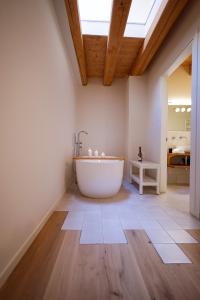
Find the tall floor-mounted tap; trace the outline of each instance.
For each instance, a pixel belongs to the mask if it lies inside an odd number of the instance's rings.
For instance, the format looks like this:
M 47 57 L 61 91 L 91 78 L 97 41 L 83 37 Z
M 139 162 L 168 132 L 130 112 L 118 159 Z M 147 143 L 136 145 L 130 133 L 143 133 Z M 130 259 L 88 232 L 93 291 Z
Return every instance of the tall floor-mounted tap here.
M 80 137 L 82 133 L 86 135 L 89 133 L 83 130 L 80 131 L 75 134 L 75 148 L 74 146 L 75 152 L 75 156 L 80 156 L 81 151 L 82 147 L 82 141 L 81 143 Z

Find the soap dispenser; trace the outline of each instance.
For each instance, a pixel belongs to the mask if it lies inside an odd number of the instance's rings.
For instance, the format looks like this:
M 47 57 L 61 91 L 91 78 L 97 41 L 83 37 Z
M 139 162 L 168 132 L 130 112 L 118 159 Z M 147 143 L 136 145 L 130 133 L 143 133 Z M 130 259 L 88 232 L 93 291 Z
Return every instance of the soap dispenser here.
M 88 156 L 92 156 L 92 149 L 90 147 L 88 150 Z
M 94 156 L 98 156 L 98 150 L 95 150 L 94 152 Z

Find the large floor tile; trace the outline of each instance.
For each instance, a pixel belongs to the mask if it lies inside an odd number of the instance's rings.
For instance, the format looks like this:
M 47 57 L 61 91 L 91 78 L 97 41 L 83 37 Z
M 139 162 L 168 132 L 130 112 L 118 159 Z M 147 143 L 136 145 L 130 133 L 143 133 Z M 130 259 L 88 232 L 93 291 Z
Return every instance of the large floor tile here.
M 80 240 L 80 244 L 103 244 L 103 232 L 102 228 L 91 227 L 89 228 L 83 228 L 83 230 L 81 232 Z
M 148 212 L 151 217 L 156 219 L 157 218 L 167 218 L 167 214 L 160 208 L 156 205 L 156 206 L 153 207 L 148 209 Z
M 137 217 L 138 216 L 134 213 L 133 213 L 132 209 L 128 208 L 124 209 L 121 210 L 121 212 L 120 210 L 118 214 L 119 218 L 129 219 L 133 219 Z
M 157 218 L 157 220 L 162 227 L 166 230 L 174 230 L 181 229 L 181 226 L 179 225 L 170 218 Z
M 143 229 L 162 229 L 161 225 L 155 220 L 146 220 L 142 219 L 140 220 L 142 225 Z
M 83 212 L 69 212 L 65 220 L 61 229 L 62 230 L 80 230 L 82 229 L 84 216 Z
M 110 230 L 108 229 L 121 228 L 121 224 L 119 219 L 103 219 L 102 217 L 103 226 L 104 228 Z
M 82 229 L 83 221 L 82 219 L 76 218 L 67 218 L 64 223 L 61 229 L 62 230 L 80 230 Z
M 113 211 L 109 211 L 103 210 L 101 213 L 101 215 L 102 219 L 109 220 L 119 220 L 119 218 L 118 214 L 115 210 Z
M 101 220 L 101 212 L 99 211 L 86 211 L 88 212 L 84 212 L 83 215 L 84 222 L 97 222 Z
M 198 243 L 189 233 L 184 230 L 168 230 L 168 233 L 173 239 L 176 243 Z
M 200 222 L 194 218 L 188 215 L 184 217 L 177 217 L 176 219 L 176 223 L 178 223 L 182 229 L 199 229 L 200 227 Z
M 74 212 L 68 212 L 66 219 L 73 218 L 78 218 L 83 219 L 84 215 L 84 212 L 80 211 L 76 211 Z
M 127 243 L 127 241 L 123 229 L 122 231 L 121 223 L 117 221 L 111 220 L 113 221 L 107 220 L 103 220 L 103 239 L 105 244 L 116 244 Z
M 164 263 L 167 264 L 180 264 L 191 263 L 190 259 L 186 256 L 182 250 L 175 244 L 153 244 L 154 247 Z
M 174 241 L 167 232 L 163 229 L 146 229 L 145 231 L 149 238 L 152 243 L 157 243 L 161 244 L 160 243 L 168 244 L 172 244 L 176 243 Z
M 186 212 L 181 211 L 180 207 L 179 209 L 174 207 L 173 207 L 172 203 L 169 203 L 169 207 L 165 210 L 168 216 L 175 220 L 179 218 L 187 218 L 188 214 L 184 213 Z
M 122 229 L 115 229 L 109 230 L 111 229 L 107 230 L 103 229 L 103 238 L 104 244 L 126 244 L 127 242 L 125 235 Z
M 131 229 L 135 230 L 133 229 L 138 230 L 136 229 L 140 230 L 143 229 L 143 228 L 139 220 L 135 219 L 130 220 L 132 219 L 130 219 L 120 218 L 121 225 L 123 230 L 133 230 Z

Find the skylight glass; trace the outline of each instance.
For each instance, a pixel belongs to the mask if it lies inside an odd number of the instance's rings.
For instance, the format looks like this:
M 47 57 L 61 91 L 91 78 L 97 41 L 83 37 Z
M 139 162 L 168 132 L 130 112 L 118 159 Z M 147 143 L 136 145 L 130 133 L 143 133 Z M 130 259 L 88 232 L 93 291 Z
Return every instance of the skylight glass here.
M 110 26 L 112 7 L 113 0 L 78 0 L 79 10 L 81 24 L 82 34 L 103 35 L 108 35 Z M 124 36 L 131 37 L 145 37 L 149 29 L 158 10 L 162 0 L 133 0 L 131 6 L 126 27 L 125 31 Z
M 162 0 L 134 0 L 132 2 L 126 27 L 125 30 L 124 36 L 129 37 L 141 37 L 145 38 L 146 35 L 155 17 L 162 2 Z
M 111 17 L 112 1 L 113 0 L 78 0 L 79 6 L 80 21 L 87 21 L 106 22 L 110 22 Z
M 141 24 L 145 25 L 146 22 L 154 4 L 157 1 L 153 0 L 133 0 L 131 6 L 127 23 L 134 23 Z

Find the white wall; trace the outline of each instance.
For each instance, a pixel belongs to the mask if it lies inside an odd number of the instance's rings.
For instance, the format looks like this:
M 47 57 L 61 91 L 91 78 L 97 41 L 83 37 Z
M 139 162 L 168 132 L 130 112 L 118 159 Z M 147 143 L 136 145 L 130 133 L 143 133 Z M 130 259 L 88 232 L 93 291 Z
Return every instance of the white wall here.
M 106 87 L 102 85 L 102 80 L 98 79 L 90 79 L 88 86 L 80 86 L 79 88 L 77 106 L 77 130 L 86 130 L 89 135 L 82 135 L 83 147 L 82 154 L 87 154 L 87 150 L 90 146 L 93 149 L 97 149 L 101 152 L 104 151 L 108 155 L 121 155 L 126 156 L 128 160 L 137 159 L 138 147 L 141 146 L 145 157 L 146 153 L 146 100 L 146 76 L 140 77 L 130 77 L 129 79 L 115 80 L 112 86 Z
M 94 150 L 96 149 L 100 152 L 104 151 L 108 155 L 125 155 L 125 139 L 126 129 L 125 123 L 126 117 L 125 113 L 126 95 L 126 80 L 115 80 L 110 87 L 103 86 L 101 79 L 90 79 L 88 86 L 79 86 L 77 105 L 77 130 L 86 130 L 89 134 L 86 136 L 82 136 L 83 146 L 82 154 L 86 154 L 89 147 L 90 147 Z
M 0 57 L 0 137 L 1 141 L 0 154 L 0 180 L 1 184 L 0 193 L 0 279 L 7 275 L 16 262 L 21 249 L 40 223 L 56 202 L 60 199 L 71 179 L 72 138 L 75 124 L 74 114 L 75 110 L 75 90 L 76 86 L 71 65 L 71 59 L 64 47 L 64 40 L 60 33 L 54 8 L 51 1 L 31 0 L 20 0 L 16 1 L 0 1 L 0 34 L 1 38 Z M 71 43 L 70 37 L 67 45 Z
M 140 145 L 142 148 L 142 152 L 145 160 L 146 158 L 147 160 L 146 153 L 146 115 L 147 87 L 146 76 L 142 76 L 138 77 L 134 76 L 129 78 L 127 83 L 126 102 L 126 156 L 128 161 L 133 160 L 137 160 L 138 151 Z M 129 163 L 126 163 L 126 176 L 129 180 Z
M 146 77 L 144 76 L 138 77 L 134 76 L 130 77 L 128 83 L 129 83 L 128 92 L 127 114 L 128 126 L 127 132 L 128 138 L 128 156 L 129 160 L 133 160 L 137 159 L 138 150 L 141 145 L 144 158 L 145 160 L 146 150 L 146 112 L 147 90 L 147 86 Z
M 167 104 L 165 102 L 167 98 L 166 87 L 166 80 L 164 76 L 167 71 L 192 40 L 200 23 L 199 15 L 200 7 L 200 1 L 195 1 L 191 0 L 185 11 L 176 23 L 167 39 L 157 55 L 147 73 L 148 79 L 148 95 L 147 122 L 148 120 L 147 133 L 148 138 L 147 149 L 149 158 L 155 161 L 165 163 L 163 158 L 166 154 L 161 146 L 166 143 L 166 124 L 162 124 L 164 119 L 163 115 Z M 161 174 L 161 190 L 165 191 L 166 176 L 165 174 Z M 152 138 L 154 142 L 152 144 Z M 163 95 L 164 88 L 165 90 Z

